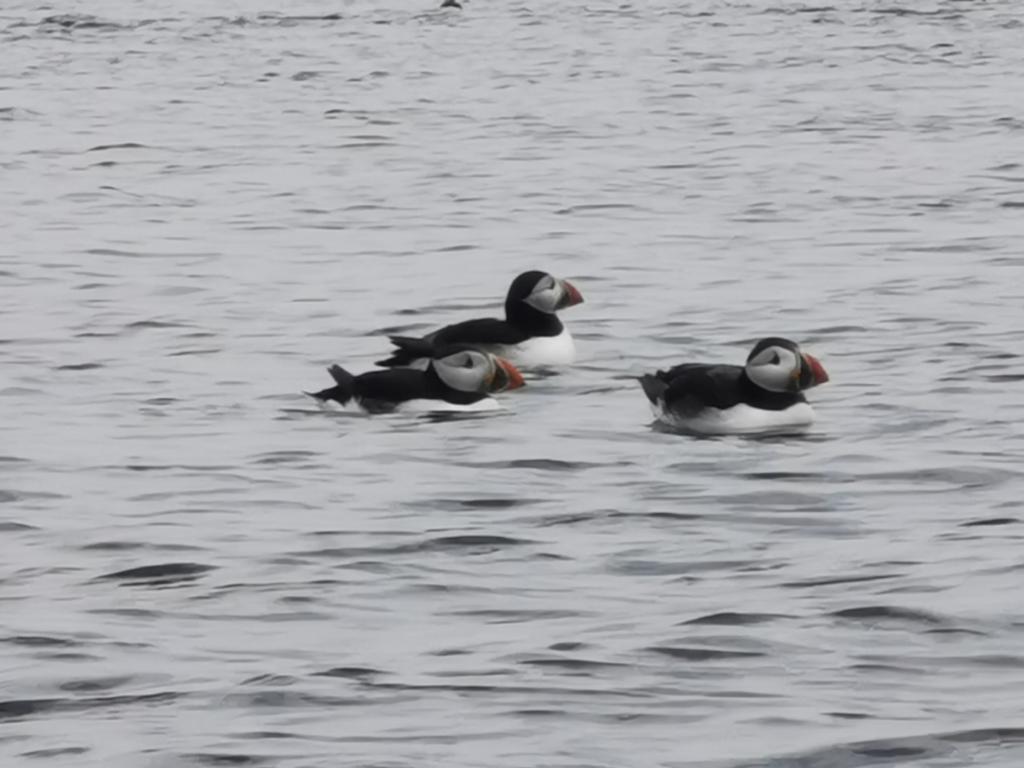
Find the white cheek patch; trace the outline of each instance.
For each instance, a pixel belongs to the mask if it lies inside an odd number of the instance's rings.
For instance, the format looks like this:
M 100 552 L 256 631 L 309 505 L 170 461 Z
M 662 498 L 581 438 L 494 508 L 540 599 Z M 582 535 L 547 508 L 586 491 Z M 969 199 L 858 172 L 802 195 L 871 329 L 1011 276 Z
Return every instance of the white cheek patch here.
M 441 360 L 435 360 L 434 366 L 439 377 L 445 384 L 454 389 L 465 392 L 481 391 L 486 368 L 476 365 L 470 368 L 449 364 Z
M 763 366 L 770 365 L 779 360 L 781 360 L 775 348 L 770 347 L 763 350 L 747 364 L 754 366 Z
M 762 388 L 770 391 L 779 392 L 784 392 L 790 390 L 789 381 L 789 377 L 781 370 L 780 366 L 772 365 L 748 365 L 747 370 L 747 374 L 750 380 Z
M 555 308 L 562 297 L 562 289 L 557 285 L 541 290 L 536 290 L 523 300 L 525 303 L 542 312 L 551 314 L 555 312 Z
M 776 347 L 769 347 L 746 364 L 747 376 L 757 385 L 770 391 L 779 392 L 785 392 L 792 391 L 793 373 L 799 370 L 799 364 L 795 354 L 788 350 Z

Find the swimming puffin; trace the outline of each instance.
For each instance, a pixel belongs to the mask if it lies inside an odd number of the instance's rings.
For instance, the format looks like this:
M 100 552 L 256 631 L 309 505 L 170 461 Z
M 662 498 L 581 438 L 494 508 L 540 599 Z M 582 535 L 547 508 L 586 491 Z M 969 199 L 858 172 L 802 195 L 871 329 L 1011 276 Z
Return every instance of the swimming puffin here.
M 388 337 L 396 349 L 389 358 L 376 362 L 383 367 L 423 367 L 438 346 L 453 344 L 465 344 L 498 355 L 523 368 L 569 365 L 575 360 L 575 349 L 572 336 L 557 316 L 557 311 L 582 303 L 582 295 L 571 283 L 542 271 L 531 270 L 518 275 L 510 285 L 505 302 L 505 319 L 481 318 L 449 325 L 420 338 L 397 336 Z
M 522 374 L 508 361 L 472 348 L 451 346 L 443 349 L 430 360 L 425 370 L 403 369 L 371 371 L 355 376 L 336 364 L 327 369 L 335 382 L 335 386 L 316 392 L 306 393 L 320 401 L 333 401 L 344 407 L 353 407 L 366 413 L 388 413 L 401 410 L 417 412 L 494 410 L 500 407 L 491 394 L 524 386 Z
M 770 337 L 759 340 L 748 356 L 744 366 L 728 365 L 684 364 L 640 377 L 641 385 L 659 422 L 684 431 L 699 434 L 758 434 L 803 431 L 814 421 L 814 412 L 803 394 L 804 390 L 827 382 L 830 378 L 821 363 L 811 355 L 801 351 L 797 344 L 784 338 Z

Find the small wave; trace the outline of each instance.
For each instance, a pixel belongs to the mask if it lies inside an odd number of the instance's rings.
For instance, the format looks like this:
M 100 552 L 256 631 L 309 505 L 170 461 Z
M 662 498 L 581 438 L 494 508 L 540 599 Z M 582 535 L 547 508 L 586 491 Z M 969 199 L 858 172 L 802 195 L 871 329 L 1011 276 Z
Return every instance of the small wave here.
M 97 580 L 107 580 L 118 581 L 138 585 L 167 585 L 193 581 L 208 572 L 215 570 L 215 566 L 189 562 L 168 563 L 135 567 L 99 576 Z
M 132 541 L 100 541 L 82 545 L 80 549 L 84 551 L 111 551 L 116 552 L 142 550 L 165 551 L 202 551 L 203 547 L 186 544 L 160 543 L 151 543 Z
M 821 586 L 836 586 L 845 584 L 864 583 L 898 578 L 903 574 L 879 574 L 875 575 L 852 575 L 784 582 L 780 585 L 787 588 L 811 588 Z
M 82 711 L 96 709 L 119 708 L 136 704 L 170 703 L 181 698 L 183 694 L 176 692 L 169 691 L 146 694 L 79 698 L 60 698 L 16 699 L 0 701 L 0 720 L 11 719 L 20 719 L 33 716 L 65 711 Z
M 980 527 L 999 526 L 1016 524 L 1020 522 L 1017 518 L 1007 517 L 997 517 L 993 518 L 987 518 L 960 523 L 959 527 Z
M 58 28 L 63 31 L 84 30 L 114 30 L 131 29 L 129 25 L 120 24 L 112 21 L 104 20 L 92 15 L 86 14 L 66 13 L 47 16 L 40 20 L 37 26 L 42 29 Z
M 74 746 L 76 747 L 58 747 L 35 750 L 21 753 L 21 756 L 33 758 L 38 758 L 49 759 L 63 756 L 82 755 L 89 752 L 91 748 Z
M 39 530 L 36 526 L 16 521 L 0 521 L 0 533 L 9 532 L 27 531 L 32 530 Z M 0 504 L 6 499 L 3 498 L 4 491 L 0 490 Z
M 1003 751 L 1008 747 L 1024 744 L 1024 728 L 1007 727 L 954 731 L 917 736 L 899 737 L 834 745 L 812 751 L 789 756 L 764 759 L 753 762 L 734 763 L 732 768 L 790 768 L 795 765 L 804 768 L 831 768 L 838 765 L 847 768 L 875 765 L 881 761 L 888 765 L 907 765 L 906 760 L 913 759 L 916 766 L 919 760 L 946 757 L 958 754 L 962 745 L 968 744 L 973 747 L 971 764 L 984 764 L 982 756 L 975 751 L 984 746 Z
M 368 667 L 347 666 L 343 667 L 334 667 L 314 674 L 318 676 L 342 678 L 363 681 L 385 674 L 383 670 Z
M 598 670 L 619 667 L 626 667 L 630 665 L 619 662 L 611 662 L 589 659 L 561 657 L 543 657 L 539 658 L 528 658 L 517 661 L 521 665 L 536 667 L 546 669 L 562 669 L 576 672 Z
M 928 612 L 895 606 L 877 605 L 869 605 L 838 610 L 828 614 L 832 617 L 873 623 L 889 621 L 926 624 L 933 625 L 945 624 L 949 621 L 943 617 Z
M 58 686 L 60 690 L 71 692 L 91 692 L 111 690 L 122 686 L 130 682 L 134 679 L 132 676 L 113 676 L 108 677 L 65 681 Z
M 530 540 L 497 535 L 479 534 L 465 534 L 431 538 L 425 540 L 394 545 L 384 545 L 372 547 L 327 548 L 313 551 L 290 553 L 294 556 L 314 556 L 347 559 L 375 556 L 401 555 L 432 552 L 452 552 L 476 555 L 487 554 L 511 547 L 518 547 L 536 543 Z
M 183 754 L 179 757 L 183 760 L 198 765 L 220 768 L 227 766 L 253 766 L 271 763 L 271 758 L 244 753 L 232 752 L 196 752 Z
M 702 625 L 725 626 L 742 626 L 753 625 L 775 621 L 779 619 L 792 618 L 781 614 L 757 613 L 718 612 L 718 613 L 709 614 L 678 623 L 681 625 Z
M 477 498 L 443 498 L 431 500 L 426 504 L 433 509 L 446 509 L 457 508 L 491 510 L 502 510 L 541 503 L 542 499 L 524 498 L 489 498 L 485 497 Z
M 81 645 L 78 641 L 67 638 L 57 637 L 42 635 L 16 635 L 4 638 L 0 638 L 0 642 L 23 646 L 34 647 L 72 647 Z
M 477 618 L 488 624 L 510 624 L 549 620 L 557 620 L 578 617 L 588 615 L 587 612 L 569 609 L 471 609 L 451 611 L 443 615 L 468 617 Z
M 65 364 L 57 366 L 53 369 L 60 371 L 83 371 L 99 369 L 104 367 L 104 364 L 95 362 L 86 362 L 88 363 Z
M 681 660 L 698 662 L 737 659 L 764 657 L 766 653 L 754 651 L 744 651 L 698 647 L 652 646 L 643 650 Z
M 104 144 L 91 147 L 85 152 L 98 152 L 123 149 L 146 149 L 151 148 L 146 145 L 134 142 L 121 142 L 123 143 Z
M 541 458 L 533 458 L 529 459 L 513 459 L 504 461 L 484 462 L 468 462 L 463 465 L 478 468 L 511 469 L 532 469 L 556 472 L 577 471 L 586 469 L 606 467 L 610 465 L 600 463 L 581 461 L 575 461 Z

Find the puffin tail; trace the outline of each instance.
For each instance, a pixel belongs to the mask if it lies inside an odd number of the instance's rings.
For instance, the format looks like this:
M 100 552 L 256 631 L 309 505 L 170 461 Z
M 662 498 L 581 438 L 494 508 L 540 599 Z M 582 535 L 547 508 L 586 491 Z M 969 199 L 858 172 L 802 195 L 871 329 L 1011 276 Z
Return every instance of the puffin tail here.
M 668 387 L 667 383 L 656 375 L 645 374 L 638 379 L 649 401 L 654 404 L 663 399 L 664 394 Z
M 420 338 L 400 336 L 390 336 L 389 339 L 396 348 L 392 353 L 390 357 L 376 362 L 375 364 L 384 367 L 409 367 L 418 359 L 432 357 L 433 349 L 432 343 L 426 339 Z
M 354 397 L 354 376 L 338 365 L 332 365 L 328 371 L 336 383 L 335 386 L 316 392 L 305 393 L 321 401 L 333 400 L 344 406 Z

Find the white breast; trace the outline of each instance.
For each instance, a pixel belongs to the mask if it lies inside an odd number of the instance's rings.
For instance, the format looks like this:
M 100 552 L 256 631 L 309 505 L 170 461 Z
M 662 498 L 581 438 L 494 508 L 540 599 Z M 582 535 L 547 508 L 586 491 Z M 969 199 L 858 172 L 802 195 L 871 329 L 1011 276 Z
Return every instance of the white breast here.
M 436 399 L 415 399 L 403 402 L 396 408 L 394 412 L 407 413 L 465 412 L 478 412 L 499 410 L 503 407 L 495 398 L 486 397 L 474 403 L 463 405 Z M 354 399 L 344 406 L 335 401 L 316 401 L 319 407 L 323 410 L 336 412 L 340 411 L 352 413 L 369 413 L 363 406 Z
M 764 410 L 742 404 L 726 409 L 709 408 L 691 416 L 684 416 L 664 409 L 660 401 L 652 406 L 655 417 L 664 424 L 686 432 L 709 435 L 769 434 L 800 432 L 808 428 L 814 421 L 814 411 L 808 403 L 799 403 L 780 411 Z
M 572 364 L 575 360 L 575 347 L 573 339 L 568 329 L 563 327 L 562 331 L 558 336 L 548 337 L 534 337 L 526 340 L 516 345 L 503 347 L 497 354 L 501 355 L 517 366 L 526 368 L 550 366 L 562 366 Z
M 471 404 L 455 404 L 435 399 L 416 399 L 403 402 L 397 410 L 404 413 L 458 412 L 476 412 L 500 410 L 502 407 L 496 399 L 491 397 L 486 397 Z
M 532 368 L 564 366 L 572 364 L 575 360 L 575 347 L 573 338 L 567 328 L 563 327 L 562 332 L 556 337 L 534 337 L 515 345 L 493 345 L 474 343 L 470 345 L 504 358 L 521 368 Z M 407 367 L 425 371 L 430 362 L 429 358 L 415 358 Z

